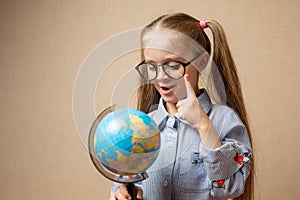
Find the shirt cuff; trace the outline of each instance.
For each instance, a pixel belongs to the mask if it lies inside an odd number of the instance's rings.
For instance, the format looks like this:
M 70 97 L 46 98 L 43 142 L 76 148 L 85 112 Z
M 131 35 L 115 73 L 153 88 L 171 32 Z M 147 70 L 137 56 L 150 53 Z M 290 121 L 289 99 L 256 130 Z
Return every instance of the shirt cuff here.
M 208 148 L 201 143 L 199 151 L 204 163 L 207 171 L 208 177 L 212 180 L 220 180 L 225 179 L 230 177 L 238 171 L 242 166 L 238 163 L 237 163 L 235 159 L 238 153 L 237 152 L 237 146 L 239 146 L 235 143 L 226 143 L 216 149 L 212 149 Z

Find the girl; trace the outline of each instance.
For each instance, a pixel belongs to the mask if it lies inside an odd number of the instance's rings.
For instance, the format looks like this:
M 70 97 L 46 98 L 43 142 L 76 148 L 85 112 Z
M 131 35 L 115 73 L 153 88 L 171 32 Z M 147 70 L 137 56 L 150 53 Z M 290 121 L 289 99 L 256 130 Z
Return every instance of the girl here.
M 187 14 L 179 13 L 171 15 L 164 15 L 155 20 L 143 29 L 141 37 L 143 61 L 135 68 L 141 76 L 141 85 L 138 91 L 138 109 L 148 113 L 159 126 L 161 133 L 161 149 L 158 157 L 154 164 L 147 171 L 149 177 L 141 183 L 136 185 L 137 199 L 150 200 L 183 200 L 206 199 L 226 199 L 230 198 L 253 199 L 253 188 L 252 173 L 250 167 L 253 163 L 250 132 L 240 84 L 237 74 L 235 64 L 230 53 L 222 27 L 215 20 L 199 21 Z M 114 184 L 110 200 L 116 200 L 131 199 L 124 185 Z M 199 77 L 204 77 L 208 70 L 211 77 L 206 89 L 200 89 L 198 85 Z M 213 49 L 204 29 L 211 29 L 213 36 Z M 215 93 L 219 96 L 218 101 L 223 105 L 213 104 L 210 97 Z M 208 63 L 211 56 L 215 65 Z M 214 88 L 213 92 L 208 88 Z

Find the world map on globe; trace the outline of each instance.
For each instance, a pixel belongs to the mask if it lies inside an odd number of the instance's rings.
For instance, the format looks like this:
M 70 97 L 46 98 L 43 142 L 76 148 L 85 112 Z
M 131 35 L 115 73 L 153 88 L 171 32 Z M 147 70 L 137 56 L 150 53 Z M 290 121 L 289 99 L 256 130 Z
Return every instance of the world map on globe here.
M 141 111 L 133 109 L 122 109 L 110 113 L 101 120 L 97 127 L 94 138 L 94 145 L 95 153 L 98 159 L 103 165 L 107 169 L 112 172 L 121 175 L 132 175 L 145 172 L 147 168 L 151 166 L 155 160 L 159 152 L 160 146 L 160 136 L 158 127 L 150 117 L 145 113 Z

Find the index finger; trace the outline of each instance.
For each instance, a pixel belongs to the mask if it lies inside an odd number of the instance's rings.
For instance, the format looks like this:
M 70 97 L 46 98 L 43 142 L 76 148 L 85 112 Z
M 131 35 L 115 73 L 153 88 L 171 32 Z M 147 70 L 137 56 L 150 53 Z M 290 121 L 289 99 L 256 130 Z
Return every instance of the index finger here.
M 191 95 L 195 96 L 195 92 L 191 84 L 189 79 L 189 75 L 187 73 L 184 77 L 185 84 L 186 88 L 187 96 L 188 97 Z

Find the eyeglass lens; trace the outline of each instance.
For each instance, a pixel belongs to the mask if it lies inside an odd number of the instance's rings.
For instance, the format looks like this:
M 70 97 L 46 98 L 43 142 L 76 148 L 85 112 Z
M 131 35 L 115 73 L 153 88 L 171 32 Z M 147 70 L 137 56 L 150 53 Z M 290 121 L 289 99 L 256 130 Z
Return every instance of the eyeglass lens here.
M 162 67 L 164 73 L 169 77 L 174 79 L 178 79 L 182 77 L 184 74 L 184 68 L 182 64 L 175 62 L 171 62 L 173 63 L 166 64 L 164 65 L 156 65 L 148 63 L 145 63 L 139 66 L 139 69 L 140 73 L 143 77 L 144 78 L 148 80 L 152 80 L 158 77 L 158 73 L 161 73 L 160 68 L 160 66 Z

